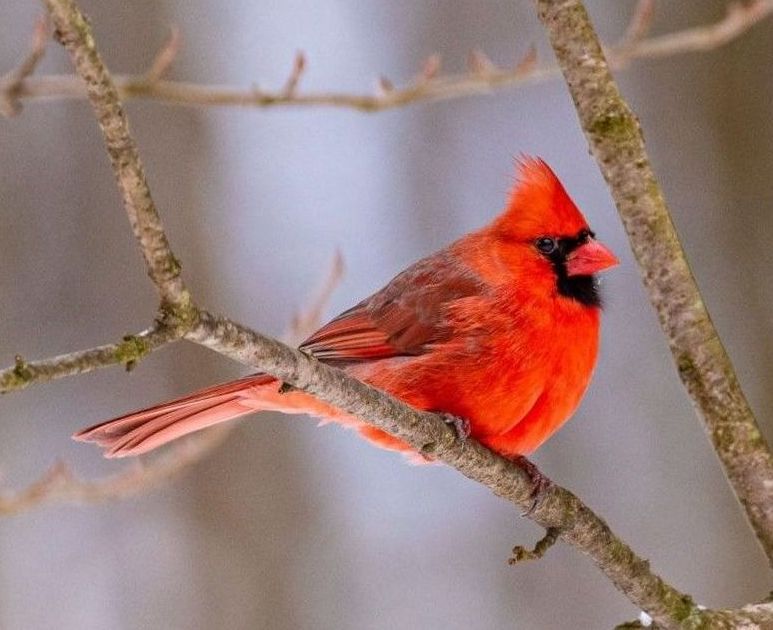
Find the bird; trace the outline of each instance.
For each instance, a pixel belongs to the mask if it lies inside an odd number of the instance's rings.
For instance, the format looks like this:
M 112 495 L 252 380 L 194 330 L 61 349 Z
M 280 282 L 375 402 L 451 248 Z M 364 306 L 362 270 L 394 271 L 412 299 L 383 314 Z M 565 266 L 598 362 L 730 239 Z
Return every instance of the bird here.
M 517 174 L 503 212 L 487 225 L 409 266 L 376 292 L 334 318 L 298 346 L 300 350 L 406 402 L 417 409 L 441 413 L 463 432 L 504 457 L 521 460 L 535 451 L 571 417 L 579 405 L 591 379 L 597 360 L 602 302 L 596 274 L 619 264 L 616 255 L 599 241 L 551 168 L 541 158 L 523 157 L 517 161 Z M 102 446 L 105 457 L 123 457 L 143 454 L 187 434 L 259 411 L 305 414 L 352 429 L 377 446 L 404 454 L 412 461 L 431 461 L 400 439 L 267 374 L 256 373 L 80 430 L 72 438 Z

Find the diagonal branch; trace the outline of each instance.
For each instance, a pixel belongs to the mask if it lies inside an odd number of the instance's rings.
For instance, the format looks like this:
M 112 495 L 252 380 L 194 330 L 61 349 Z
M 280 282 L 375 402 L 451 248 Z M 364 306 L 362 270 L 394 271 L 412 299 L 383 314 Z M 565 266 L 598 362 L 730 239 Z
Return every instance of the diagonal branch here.
M 773 458 L 752 411 L 742 391 L 729 357 L 711 320 L 683 251 L 661 188 L 650 165 L 638 120 L 622 97 L 611 75 L 600 44 L 581 0 L 535 0 L 539 15 L 547 31 L 575 103 L 582 127 L 618 208 L 651 301 L 657 312 L 681 378 L 704 424 L 731 484 L 769 560 L 773 563 Z M 755 1 L 745 7 L 737 6 L 729 15 L 738 15 L 743 11 L 762 11 L 766 3 Z
M 178 53 L 181 46 L 181 35 L 178 26 L 172 26 L 170 30 L 169 38 L 156 55 L 150 67 L 146 73 L 145 78 L 150 84 L 159 81 L 167 72 L 174 61 Z
M 323 314 L 334 292 L 339 285 L 344 275 L 345 269 L 344 259 L 340 251 L 336 250 L 326 277 L 314 294 L 308 306 L 294 315 L 288 330 L 283 336 L 286 341 L 294 345 L 302 343 L 304 339 L 312 335 L 323 324 Z
M 655 0 L 638 0 L 628 26 L 624 35 L 620 41 L 616 46 L 617 54 L 622 54 L 627 56 L 631 56 L 631 51 L 641 44 L 648 33 L 651 27 L 655 12 Z
M 588 556 L 621 592 L 666 628 L 687 627 L 736 628 L 735 621 L 747 619 L 762 628 L 764 623 L 773 622 L 773 611 L 768 608 L 735 617 L 735 611 L 717 611 L 703 609 L 695 604 L 690 596 L 679 591 L 652 572 L 648 561 L 638 556 L 626 543 L 616 536 L 605 522 L 568 490 L 551 483 L 535 507 L 532 499 L 533 485 L 530 476 L 517 464 L 494 453 L 472 439 L 461 441 L 440 415 L 414 410 L 404 403 L 347 375 L 343 371 L 319 362 L 303 353 L 224 318 L 200 311 L 197 326 L 187 334 L 186 338 L 239 361 L 269 373 L 408 442 L 418 451 L 432 456 L 487 487 L 498 496 L 529 512 L 528 517 L 549 531 L 558 531 L 561 539 Z
M 419 73 L 418 80 L 404 86 L 358 94 L 328 91 L 318 92 L 302 92 L 297 89 L 298 79 L 303 69 L 302 55 L 297 56 L 293 69 L 285 85 L 277 90 L 199 84 L 188 82 L 159 80 L 161 75 L 152 70 L 142 75 L 116 75 L 112 79 L 122 99 L 140 98 L 184 106 L 275 107 L 329 107 L 348 108 L 366 112 L 376 112 L 422 102 L 450 100 L 475 95 L 484 95 L 500 89 L 518 87 L 528 83 L 545 81 L 559 76 L 559 68 L 553 65 L 519 64 L 512 68 L 499 68 L 489 62 L 484 72 L 478 61 L 486 57 L 474 52 L 469 72 L 456 75 L 434 75 L 427 81 L 424 72 Z M 609 62 L 613 69 L 624 69 L 634 61 L 716 49 L 730 42 L 773 13 L 773 0 L 756 0 L 744 3 L 732 3 L 726 16 L 715 23 L 655 37 L 644 38 L 652 12 L 652 0 L 642 0 L 635 10 L 623 41 L 609 49 Z M 68 98 L 82 98 L 87 95 L 79 77 L 71 75 L 51 75 L 39 77 L 25 77 L 16 89 L 18 99 L 45 100 Z M 7 81 L 0 80 L 0 98 L 11 87 Z M 156 59 L 167 59 L 168 43 Z M 174 40 L 171 57 L 176 52 L 178 40 Z
M 549 484 L 537 504 L 533 506 L 531 477 L 515 463 L 499 456 L 472 440 L 460 440 L 440 415 L 415 410 L 398 400 L 277 341 L 249 330 L 231 321 L 197 310 L 179 278 L 179 267 L 175 264 L 173 274 L 164 266 L 156 267 L 157 261 L 174 260 L 150 196 L 133 142 L 129 136 L 125 118 L 109 75 L 96 52 L 94 40 L 87 23 L 72 0 L 46 0 L 61 39 L 72 55 L 79 73 L 83 75 L 89 86 L 89 95 L 102 127 L 128 211 L 134 220 L 152 278 L 159 288 L 164 303 L 187 315 L 183 323 L 175 321 L 175 331 L 185 331 L 185 337 L 277 377 L 375 425 L 406 441 L 419 451 L 442 461 L 489 488 L 499 496 L 523 508 L 529 508 L 529 516 L 545 528 L 557 528 L 562 539 L 589 556 L 619 589 L 665 627 L 675 627 L 683 622 L 708 627 L 720 613 L 700 610 L 689 597 L 667 584 L 650 570 L 649 563 L 635 554 L 603 521 L 569 491 Z M 138 192 L 144 215 L 138 216 L 134 201 Z M 771 620 L 764 612 L 754 619 Z M 117 138 L 124 140 L 121 146 L 114 145 Z
M 46 0 L 55 28 L 55 37 L 69 52 L 77 73 L 85 83 L 88 97 L 100 126 L 129 220 L 144 257 L 148 273 L 159 293 L 166 315 L 174 317 L 175 325 L 189 326 L 192 306 L 190 295 L 180 275 L 181 267 L 171 250 L 156 207 L 153 201 L 135 142 L 129 132 L 129 126 L 114 84 L 98 52 L 87 20 L 70 1 Z

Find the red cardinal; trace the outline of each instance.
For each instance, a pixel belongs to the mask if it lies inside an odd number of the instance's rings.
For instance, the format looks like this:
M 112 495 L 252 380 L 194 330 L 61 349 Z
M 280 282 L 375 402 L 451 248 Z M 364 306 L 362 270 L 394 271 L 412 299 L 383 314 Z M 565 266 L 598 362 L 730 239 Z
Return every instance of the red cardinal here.
M 468 421 L 472 436 L 503 456 L 529 455 L 554 433 L 577 408 L 592 375 L 599 342 L 600 299 L 594 274 L 619 263 L 613 253 L 599 242 L 551 169 L 542 160 L 526 159 L 519 166 L 519 176 L 504 213 L 487 226 L 407 268 L 376 293 L 338 316 L 301 344 L 300 349 L 420 409 L 443 412 Z M 280 391 L 281 382 L 266 374 L 254 374 L 85 429 L 73 437 L 103 446 L 107 457 L 138 455 L 191 432 L 261 410 L 308 414 L 353 428 L 379 446 L 416 456 L 408 444 L 299 390 Z

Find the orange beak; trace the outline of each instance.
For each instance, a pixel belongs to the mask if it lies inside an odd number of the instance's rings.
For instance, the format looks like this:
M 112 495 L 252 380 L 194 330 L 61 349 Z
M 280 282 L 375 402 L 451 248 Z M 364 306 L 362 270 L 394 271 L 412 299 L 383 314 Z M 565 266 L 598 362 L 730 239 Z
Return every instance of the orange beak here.
M 567 276 L 588 276 L 612 267 L 618 265 L 619 261 L 609 248 L 592 239 L 578 247 L 567 256 L 566 263 Z

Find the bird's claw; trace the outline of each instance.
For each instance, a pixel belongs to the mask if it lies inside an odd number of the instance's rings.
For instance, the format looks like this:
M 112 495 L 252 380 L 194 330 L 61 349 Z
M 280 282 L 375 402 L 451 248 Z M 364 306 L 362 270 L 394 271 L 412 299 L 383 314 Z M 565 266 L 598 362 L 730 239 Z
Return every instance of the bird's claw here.
M 471 425 L 468 419 L 448 413 L 441 413 L 442 416 L 445 423 L 453 427 L 458 439 L 463 442 L 471 435 Z
M 530 498 L 532 502 L 530 506 L 521 516 L 526 517 L 530 516 L 534 511 L 544 496 L 545 492 L 553 485 L 552 481 L 542 474 L 536 466 L 524 456 L 516 456 L 512 461 L 524 472 L 528 475 L 532 484 L 532 490 L 530 494 Z

